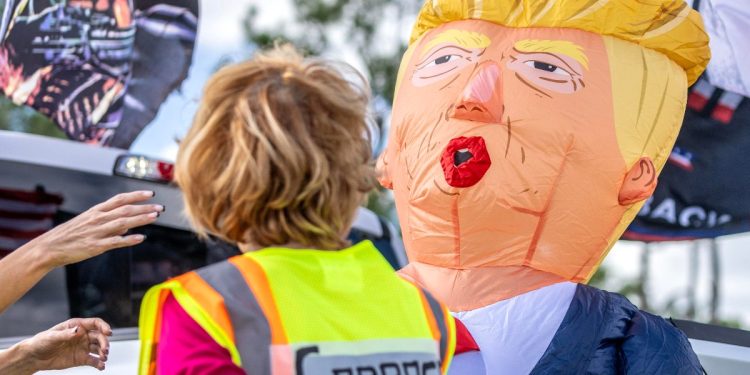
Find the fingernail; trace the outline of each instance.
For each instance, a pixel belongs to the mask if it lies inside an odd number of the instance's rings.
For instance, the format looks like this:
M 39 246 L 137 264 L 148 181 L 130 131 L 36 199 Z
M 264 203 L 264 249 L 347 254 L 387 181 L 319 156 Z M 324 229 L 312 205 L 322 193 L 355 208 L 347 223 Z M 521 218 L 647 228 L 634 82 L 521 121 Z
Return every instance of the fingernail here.
M 76 327 L 72 329 L 72 331 L 74 334 L 77 333 L 78 329 L 77 325 Z
M 151 196 L 154 197 L 155 197 L 156 192 L 155 191 L 151 191 Z
M 166 210 L 166 206 L 162 205 L 162 212 L 165 212 Z
M 143 196 L 148 197 L 152 197 L 154 193 L 153 191 L 143 191 L 142 194 Z
M 145 241 L 146 237 L 146 236 L 142 234 L 137 234 L 139 235 L 135 235 L 135 239 L 138 241 Z
M 164 212 L 165 211 L 165 207 L 162 205 L 155 205 L 154 208 L 158 211 Z
M 153 212 L 148 214 L 148 217 L 153 218 L 155 218 L 159 216 L 159 213 L 157 212 Z

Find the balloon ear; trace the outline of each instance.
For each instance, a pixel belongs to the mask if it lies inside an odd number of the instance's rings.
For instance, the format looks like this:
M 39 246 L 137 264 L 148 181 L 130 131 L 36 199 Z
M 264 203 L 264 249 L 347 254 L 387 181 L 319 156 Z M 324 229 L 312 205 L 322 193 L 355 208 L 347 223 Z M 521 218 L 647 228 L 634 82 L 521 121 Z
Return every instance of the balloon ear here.
M 657 185 L 657 173 L 654 165 L 652 161 L 649 157 L 641 157 L 634 165 L 626 175 L 618 196 L 619 204 L 624 206 L 639 202 L 646 199 L 652 195 Z
M 388 162 L 386 158 L 388 154 L 388 149 L 385 149 L 378 159 L 376 166 L 377 176 L 378 174 L 378 180 L 383 187 L 392 190 L 393 188 L 393 184 L 390 175 L 388 166 Z

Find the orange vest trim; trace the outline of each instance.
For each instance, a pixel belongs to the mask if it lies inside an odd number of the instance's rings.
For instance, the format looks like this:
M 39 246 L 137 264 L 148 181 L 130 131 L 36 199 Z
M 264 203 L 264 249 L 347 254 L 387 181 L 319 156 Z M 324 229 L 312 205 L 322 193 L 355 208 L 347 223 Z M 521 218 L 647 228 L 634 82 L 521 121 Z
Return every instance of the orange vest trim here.
M 149 374 L 156 374 L 156 360 L 155 362 L 157 348 L 158 348 L 159 339 L 161 336 L 162 314 L 157 314 L 154 326 L 153 343 L 151 347 L 151 356 L 152 360 L 149 365 Z M 164 290 L 160 292 L 158 302 L 158 306 L 163 306 L 170 293 L 168 291 Z
M 419 292 L 420 297 L 425 316 L 428 322 L 430 330 L 434 339 L 439 343 L 441 339 L 441 333 L 437 325 L 432 308 L 430 307 L 426 297 L 422 289 L 415 286 Z
M 234 330 L 225 307 L 223 297 L 204 281 L 196 272 L 192 271 L 175 278 L 183 287 L 196 301 L 214 320 L 223 330 L 231 341 L 235 343 Z M 159 304 L 163 306 L 163 299 Z
M 440 310 L 436 311 L 431 307 L 424 290 L 409 279 L 403 278 L 402 279 L 418 290 L 422 304 L 424 313 L 428 322 L 433 338 L 438 342 L 446 343 L 443 351 L 440 353 L 442 362 L 441 369 L 441 374 L 447 374 L 447 371 L 453 357 L 453 353 L 455 350 L 456 341 L 455 328 L 455 322 L 449 310 L 444 305 L 440 304 Z M 445 333 L 447 337 L 443 337 L 441 330 L 436 320 L 435 314 L 442 314 L 442 321 L 444 322 L 446 331 Z

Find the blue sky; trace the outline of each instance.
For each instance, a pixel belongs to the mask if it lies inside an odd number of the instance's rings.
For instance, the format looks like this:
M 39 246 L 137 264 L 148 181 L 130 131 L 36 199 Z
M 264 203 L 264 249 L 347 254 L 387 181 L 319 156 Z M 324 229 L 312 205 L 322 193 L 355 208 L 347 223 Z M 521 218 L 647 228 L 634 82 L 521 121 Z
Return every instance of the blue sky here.
M 216 1 L 201 1 L 198 39 L 194 53 L 192 67 L 179 92 L 173 93 L 162 106 L 156 118 L 140 135 L 131 148 L 131 152 L 152 156 L 171 161 L 175 158 L 177 150 L 175 138 L 183 136 L 191 124 L 192 117 L 196 110 L 203 86 L 207 80 L 223 59 L 230 58 L 239 59 L 250 54 L 250 47 L 245 41 L 242 26 L 243 19 L 249 7 L 254 2 L 249 0 L 235 0 L 228 6 L 229 2 L 222 2 L 220 7 Z M 286 12 L 282 5 L 277 12 Z
M 221 61 L 227 58 L 238 60 L 251 54 L 250 46 L 245 42 L 241 23 L 249 6 L 255 2 L 260 10 L 258 21 L 262 26 L 271 27 L 285 19 L 290 12 L 289 0 L 260 1 L 250 0 L 233 0 L 230 7 L 228 1 L 206 1 L 202 3 L 198 40 L 190 73 L 180 92 L 172 95 L 163 106 L 154 122 L 141 134 L 132 147 L 131 152 L 153 156 L 166 160 L 174 160 L 177 149 L 175 138 L 182 136 L 189 127 L 205 82 Z M 750 328 L 750 273 L 746 271 L 750 262 L 750 235 L 739 235 L 721 239 L 719 243 L 722 256 L 722 268 L 720 312 L 723 317 L 741 320 L 746 328 Z M 684 297 L 688 282 L 688 252 L 692 250 L 689 244 L 672 244 L 657 245 L 652 252 L 650 295 L 655 306 L 664 306 L 667 300 L 677 297 L 677 305 L 684 304 Z M 615 290 L 638 273 L 641 244 L 620 242 L 616 245 L 603 264 L 610 270 L 611 277 L 608 282 L 608 289 Z M 709 303 L 710 279 L 708 251 L 703 250 L 698 279 L 698 302 L 699 320 L 705 319 Z M 356 67 L 359 63 L 354 56 L 343 47 L 335 57 L 343 59 Z

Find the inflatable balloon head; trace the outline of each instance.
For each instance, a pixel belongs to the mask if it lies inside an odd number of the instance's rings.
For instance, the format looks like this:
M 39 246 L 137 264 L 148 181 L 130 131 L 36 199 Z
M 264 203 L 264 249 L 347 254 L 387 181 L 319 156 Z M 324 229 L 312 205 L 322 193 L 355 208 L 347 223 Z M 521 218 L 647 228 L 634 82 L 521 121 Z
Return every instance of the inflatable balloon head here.
M 585 283 L 657 185 L 657 176 L 668 156 L 679 130 L 685 108 L 687 87 L 702 73 L 709 59 L 708 41 L 699 15 L 681 0 L 580 0 L 502 0 L 488 1 L 428 0 L 422 8 L 400 68 L 388 147 L 379 160 L 382 185 L 393 188 L 410 265 L 403 271 L 433 291 L 454 310 L 471 309 L 564 280 Z

